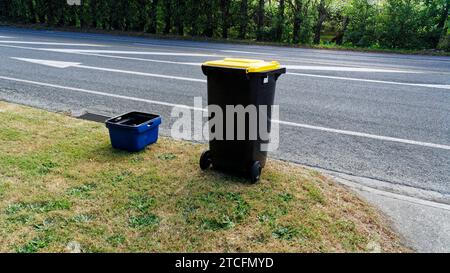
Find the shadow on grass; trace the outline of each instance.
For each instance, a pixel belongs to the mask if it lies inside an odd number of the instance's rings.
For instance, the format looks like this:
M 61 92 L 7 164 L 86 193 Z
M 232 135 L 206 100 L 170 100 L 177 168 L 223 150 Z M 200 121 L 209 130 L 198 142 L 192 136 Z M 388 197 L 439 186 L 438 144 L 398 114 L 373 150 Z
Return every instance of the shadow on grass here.
M 130 160 L 131 159 L 135 156 L 141 154 L 145 154 L 145 149 L 144 151 L 136 152 L 130 152 L 117 149 L 113 148 L 110 144 L 103 144 L 92 150 L 90 155 L 88 155 L 89 158 L 93 158 L 102 163 L 114 161 Z

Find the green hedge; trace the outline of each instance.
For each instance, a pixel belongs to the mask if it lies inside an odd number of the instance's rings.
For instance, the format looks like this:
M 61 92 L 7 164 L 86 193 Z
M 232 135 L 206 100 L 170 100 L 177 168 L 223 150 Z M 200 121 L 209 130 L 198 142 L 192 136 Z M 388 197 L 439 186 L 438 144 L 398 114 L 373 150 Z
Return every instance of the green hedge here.
M 448 29 L 450 0 L 274 0 L 100 0 L 82 0 L 82 6 L 68 6 L 65 0 L 0 0 L 0 15 L 4 20 L 23 23 L 40 23 L 52 26 L 65 26 L 111 30 L 134 31 L 163 34 L 168 34 L 215 37 L 239 39 L 252 39 L 290 43 L 334 43 L 360 47 L 406 49 L 428 49 L 443 48 L 448 50 L 446 34 Z M 331 41 L 320 37 L 322 32 L 334 34 Z

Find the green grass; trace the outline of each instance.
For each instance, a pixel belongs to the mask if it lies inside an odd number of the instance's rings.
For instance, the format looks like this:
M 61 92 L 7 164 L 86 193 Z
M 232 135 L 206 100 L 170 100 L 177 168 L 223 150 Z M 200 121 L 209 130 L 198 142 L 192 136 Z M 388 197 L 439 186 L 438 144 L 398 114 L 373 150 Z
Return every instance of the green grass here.
M 350 192 L 318 173 L 292 164 L 269 160 L 258 185 L 250 185 L 246 180 L 210 170 L 202 172 L 198 165 L 199 156 L 206 146 L 161 137 L 158 143 L 139 153 L 127 153 L 111 149 L 107 131 L 103 125 L 75 119 L 62 115 L 0 102 L 0 252 L 65 252 L 68 244 L 80 244 L 82 252 L 232 252 L 325 252 L 366 251 L 369 243 L 379 245 L 387 252 L 407 251 L 385 224 L 383 219 L 376 211 Z
M 43 237 L 37 237 L 35 238 L 34 238 L 30 241 L 23 245 L 23 246 L 16 248 L 16 252 L 19 253 L 34 253 L 38 251 L 47 247 L 48 247 L 49 243 L 49 238 Z
M 129 222 L 130 226 L 134 228 L 149 227 L 154 227 L 158 225 L 160 220 L 159 221 L 159 217 L 153 214 L 140 214 L 142 215 L 134 216 L 133 216 L 129 218 Z
M 70 209 L 71 205 L 69 201 L 63 199 L 63 200 L 40 201 L 32 202 L 28 203 L 20 202 L 11 204 L 6 208 L 5 213 L 9 215 L 18 213 L 24 210 L 37 213 L 45 213 L 56 210 L 65 210 Z

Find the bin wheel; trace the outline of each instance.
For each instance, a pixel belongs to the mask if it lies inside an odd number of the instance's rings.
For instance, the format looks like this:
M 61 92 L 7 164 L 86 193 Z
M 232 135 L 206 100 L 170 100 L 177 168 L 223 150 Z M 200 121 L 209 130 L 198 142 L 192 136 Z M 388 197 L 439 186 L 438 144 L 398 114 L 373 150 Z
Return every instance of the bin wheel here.
M 255 161 L 252 165 L 250 169 L 250 180 L 252 184 L 256 183 L 259 181 L 262 169 L 261 165 L 259 161 Z
M 200 159 L 200 168 L 203 170 L 205 170 L 209 168 L 212 163 L 211 154 L 209 150 L 202 152 Z

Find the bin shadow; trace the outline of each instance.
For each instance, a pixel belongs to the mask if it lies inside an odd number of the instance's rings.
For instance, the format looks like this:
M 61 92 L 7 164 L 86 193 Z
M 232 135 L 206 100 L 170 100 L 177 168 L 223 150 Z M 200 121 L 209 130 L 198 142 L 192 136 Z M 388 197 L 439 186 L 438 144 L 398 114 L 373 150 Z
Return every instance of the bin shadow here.
M 110 144 L 106 144 L 97 147 L 90 153 L 92 153 L 92 157 L 96 158 L 100 161 L 102 162 L 113 161 L 129 159 L 134 156 L 137 155 L 142 154 L 144 153 L 146 149 L 143 150 L 138 152 L 131 152 L 113 148 Z
M 246 185 L 250 186 L 255 185 L 250 182 L 249 176 L 244 173 L 230 170 L 224 170 L 212 167 L 208 169 L 203 171 L 202 172 L 213 180 L 216 181 L 218 180 L 223 183 L 231 184 Z
M 121 162 L 128 163 L 129 160 L 137 156 L 142 155 L 146 153 L 151 152 L 151 147 L 148 147 L 141 151 L 137 152 L 131 152 L 113 148 L 110 144 L 103 144 L 98 146 L 90 152 L 89 158 L 95 158 L 99 162 L 103 163 L 112 162 Z M 212 167 L 208 169 L 203 171 L 199 169 L 202 175 L 208 182 L 217 183 L 252 186 L 253 185 L 245 174 L 245 173 L 228 170 L 224 170 L 216 168 Z

